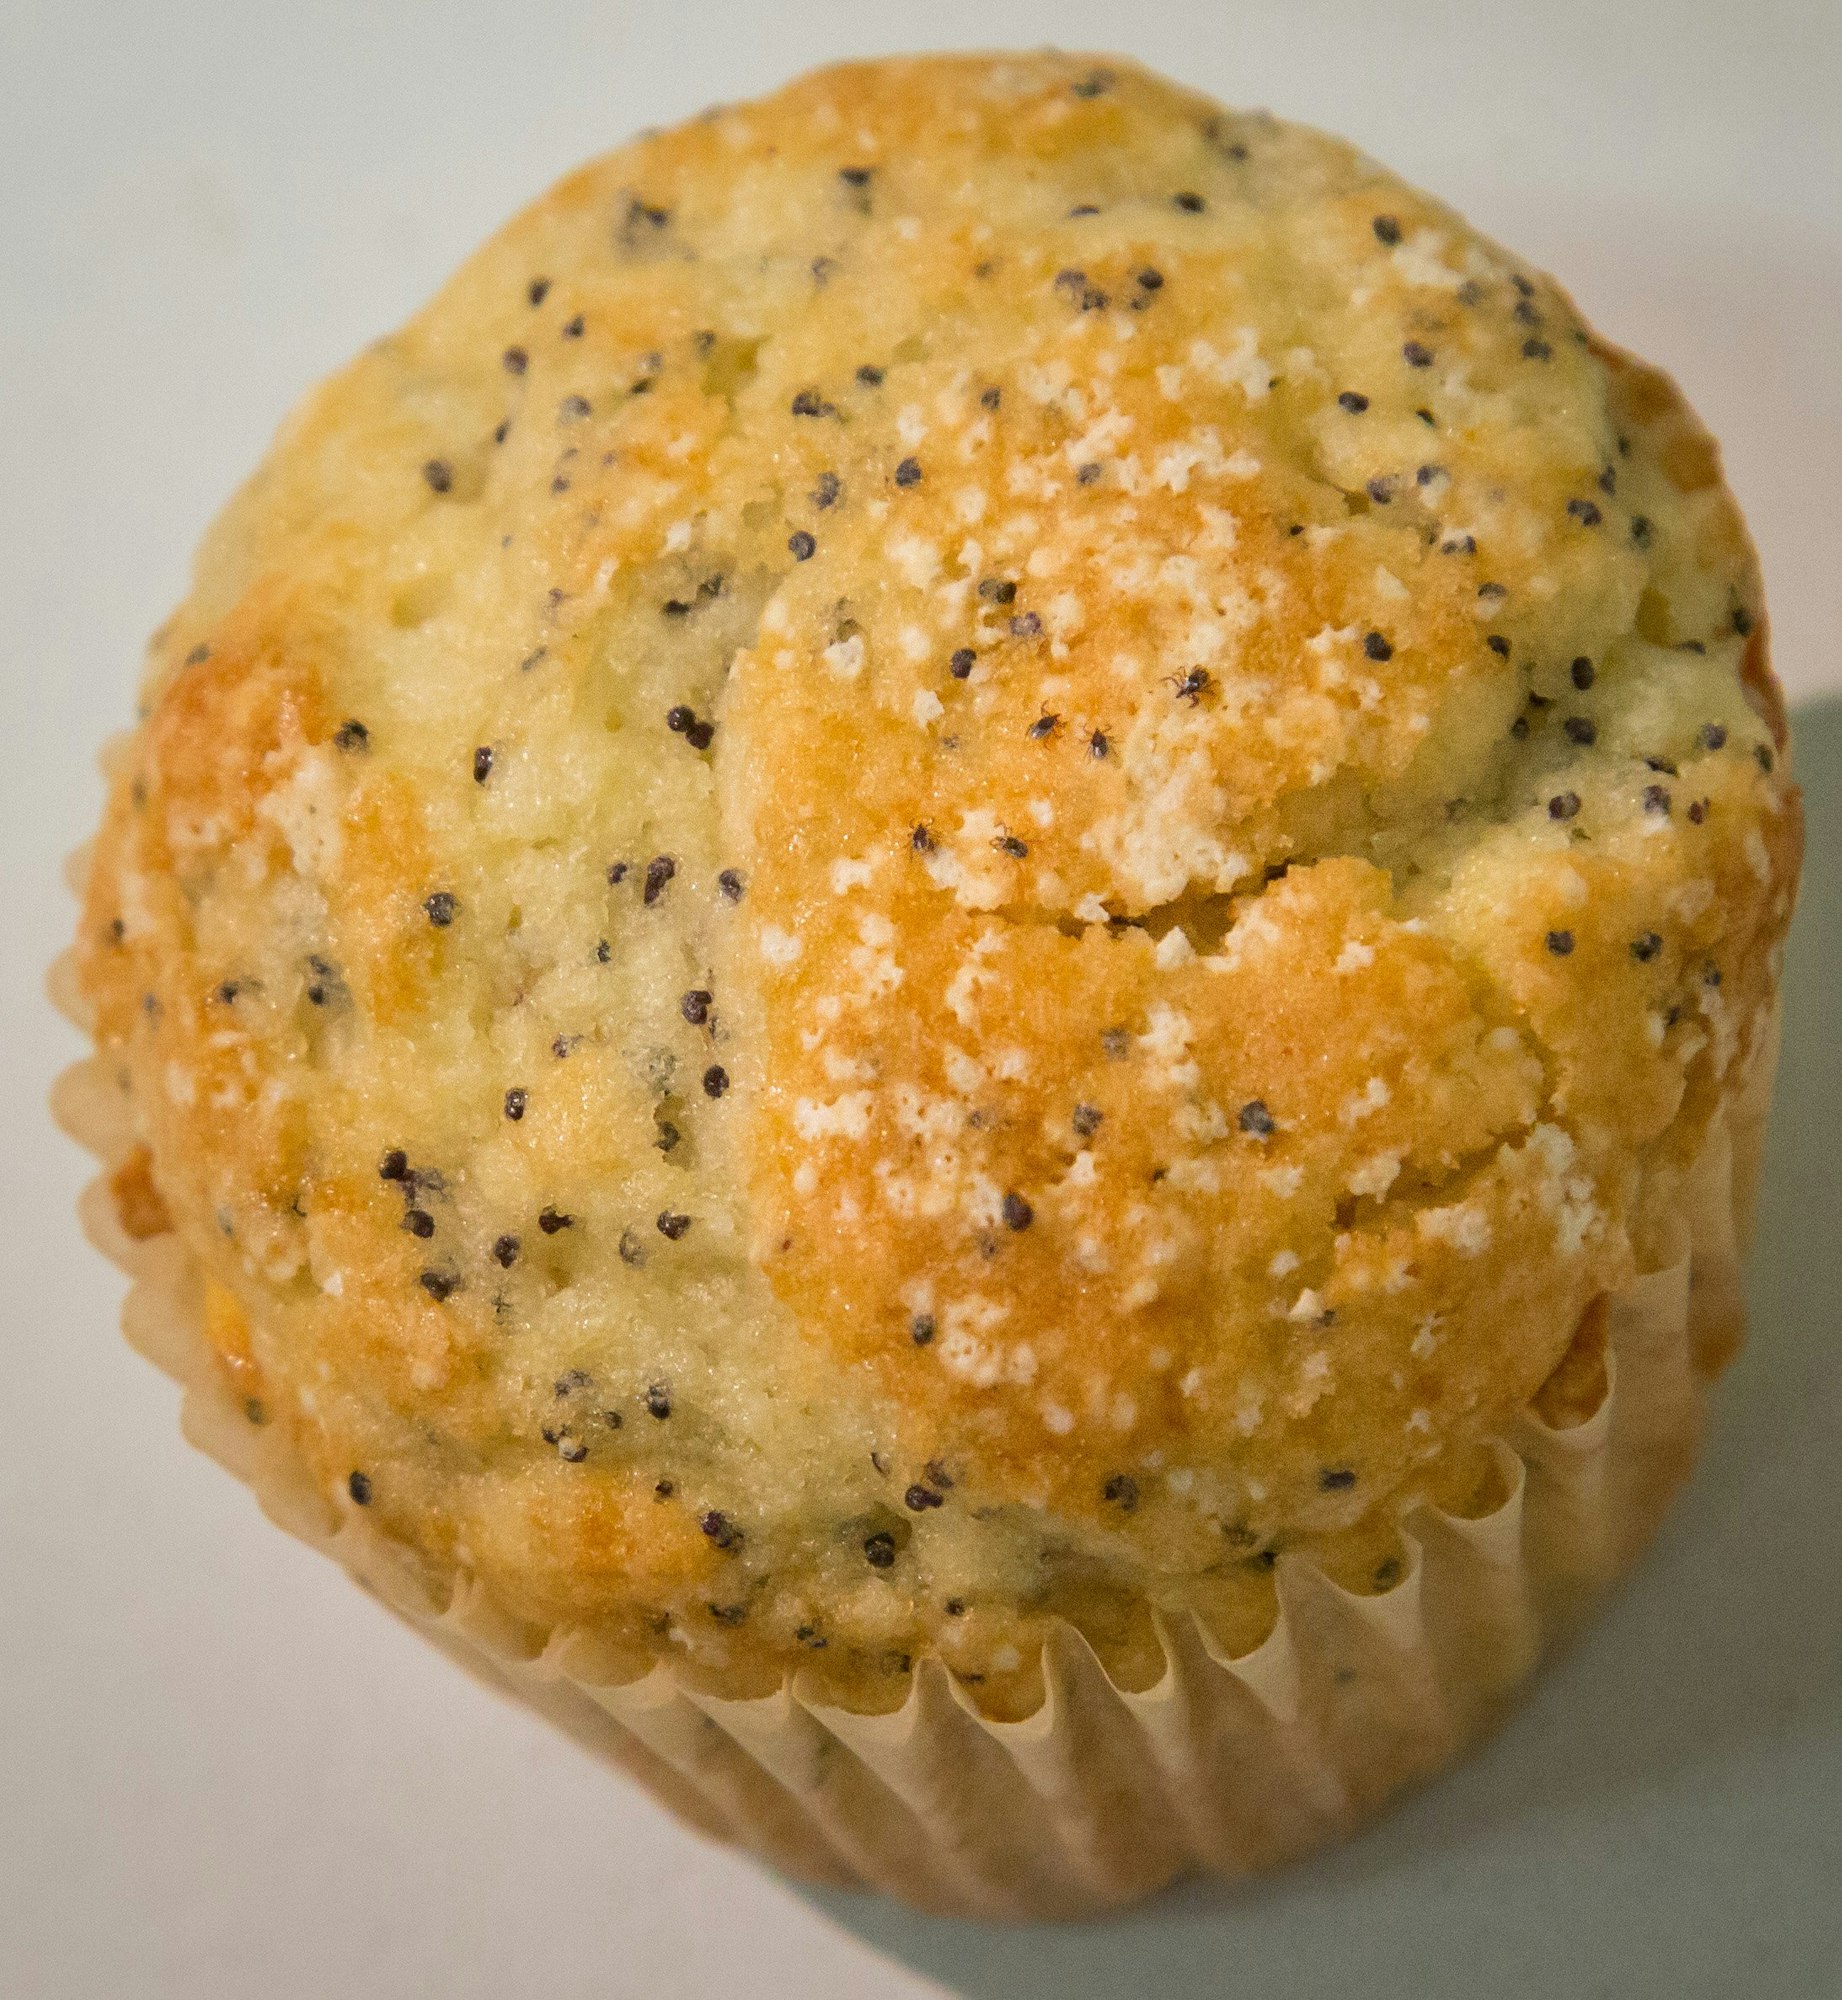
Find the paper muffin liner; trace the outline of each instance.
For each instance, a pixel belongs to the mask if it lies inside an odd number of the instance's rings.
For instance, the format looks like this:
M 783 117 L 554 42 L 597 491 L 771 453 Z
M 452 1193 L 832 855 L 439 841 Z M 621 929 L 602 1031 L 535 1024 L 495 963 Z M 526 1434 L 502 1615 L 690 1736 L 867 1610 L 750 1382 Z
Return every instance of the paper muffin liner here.
M 1403 1576 L 1379 1595 L 1350 1594 L 1302 1556 L 1279 1557 L 1276 1624 L 1254 1651 L 1231 1658 L 1195 1618 L 1156 1618 L 1166 1669 L 1143 1691 L 1117 1686 L 1078 1631 L 1058 1626 L 1043 1651 L 1043 1704 L 1024 1721 L 991 1721 L 936 1657 L 918 1661 L 906 1701 L 891 1713 L 856 1713 L 815 1699 L 794 1676 L 767 1698 L 726 1699 L 685 1683 L 668 1662 L 624 1683 L 605 1678 L 587 1632 L 531 1627 L 464 1573 L 438 1596 L 408 1553 L 315 1487 L 277 1426 L 254 1425 L 202 1329 L 202 1276 L 177 1235 L 131 1236 L 108 1181 L 135 1143 L 128 1097 L 100 1056 L 67 1070 L 53 1096 L 59 1121 L 105 1165 L 79 1205 L 90 1238 L 134 1279 L 122 1315 L 128 1341 L 182 1385 L 184 1434 L 247 1484 L 276 1523 L 339 1561 L 362 1585 L 472 1673 L 530 1705 L 700 1829 L 811 1882 L 875 1889 L 935 1912 L 1001 1919 L 1095 1914 L 1134 1902 L 1187 1871 L 1238 1877 L 1344 1836 L 1399 1789 L 1444 1767 L 1506 1712 L 1519 1685 L 1642 1549 L 1697 1453 L 1706 1387 L 1740 1343 L 1739 1271 L 1776 1055 L 1775 1026 L 1716 1117 L 1665 1233 L 1665 1258 L 1609 1299 L 1603 1397 L 1585 1420 L 1557 1429 L 1527 1407 L 1493 1444 L 1505 1497 L 1490 1513 L 1467 1519 L 1424 1507 L 1402 1520 Z M 53 996 L 79 1021 L 82 1010 L 67 963 L 53 976 Z

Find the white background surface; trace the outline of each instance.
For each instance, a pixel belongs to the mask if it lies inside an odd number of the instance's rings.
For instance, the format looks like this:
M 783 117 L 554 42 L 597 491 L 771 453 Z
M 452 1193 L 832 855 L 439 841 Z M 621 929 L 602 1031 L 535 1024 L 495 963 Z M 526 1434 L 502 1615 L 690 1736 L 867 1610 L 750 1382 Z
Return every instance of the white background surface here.
M 96 815 L 95 745 L 127 718 L 141 641 L 181 592 L 188 548 L 303 387 L 414 306 L 473 244 L 565 168 L 636 129 L 767 88 L 815 61 L 891 48 L 1056 43 L 1126 50 L 1225 98 L 1342 130 L 1562 276 L 1605 332 L 1672 368 L 1719 434 L 1763 550 L 1780 670 L 1795 696 L 1842 688 L 1842 12 L 1830 4 L 1021 5 L 389 4 L 0 1 L 0 1099 L 0 1203 L 12 1272 L 0 1329 L 0 1996 L 372 1997 L 1097 1995 L 1816 1995 L 1842 1993 L 1842 1379 L 1837 992 L 1842 710 L 1811 712 L 1802 739 L 1818 843 L 1793 970 L 1793 1030 L 1753 1300 L 1760 1334 L 1723 1394 L 1709 1461 L 1638 1581 L 1487 1756 L 1339 1855 L 1251 1892 L 1178 1894 L 1133 1919 L 1069 1934 L 930 1924 L 857 1899 L 808 1899 L 691 1837 L 543 1727 L 466 1682 L 316 1558 L 264 1524 L 241 1489 L 177 1438 L 174 1393 L 114 1333 L 119 1281 L 79 1240 L 70 1209 L 87 1167 L 41 1112 L 50 1078 L 78 1049 L 39 991 L 73 916 L 55 869 Z

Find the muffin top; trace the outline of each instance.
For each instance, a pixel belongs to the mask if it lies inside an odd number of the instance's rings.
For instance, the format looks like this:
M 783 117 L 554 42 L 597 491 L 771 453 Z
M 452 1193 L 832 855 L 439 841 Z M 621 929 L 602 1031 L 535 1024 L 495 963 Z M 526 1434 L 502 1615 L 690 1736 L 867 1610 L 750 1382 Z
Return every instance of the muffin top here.
M 1669 1250 L 1671 1200 L 1711 1118 L 1765 1037 L 1800 840 L 1755 564 L 1710 441 L 1666 379 L 1596 340 L 1556 286 L 1342 143 L 1185 93 L 1126 62 L 1048 55 L 853 64 L 632 144 L 575 174 L 488 243 L 421 314 L 311 395 L 205 542 L 190 597 L 154 641 L 142 724 L 120 753 L 81 928 L 81 972 L 145 1139 L 119 1186 L 203 1264 L 207 1326 L 251 1413 L 438 1577 L 464 1570 L 533 1627 L 584 1626 L 622 1673 L 671 1657 L 733 1689 L 801 1665 L 842 1699 L 884 1704 L 932 1648 L 998 1713 L 1026 1709 L 1047 1621 L 1072 1619 L 1124 1678 L 1151 1669 L 1153 1611 L 1195 1611 L 1236 1651 L 1271 1623 L 1275 1563 L 1304 1553 L 1356 1590 L 1399 1578 L 1403 1514 L 1500 1498 L 1489 1439 L 1544 1386 L 1593 1377 L 1594 1301 Z

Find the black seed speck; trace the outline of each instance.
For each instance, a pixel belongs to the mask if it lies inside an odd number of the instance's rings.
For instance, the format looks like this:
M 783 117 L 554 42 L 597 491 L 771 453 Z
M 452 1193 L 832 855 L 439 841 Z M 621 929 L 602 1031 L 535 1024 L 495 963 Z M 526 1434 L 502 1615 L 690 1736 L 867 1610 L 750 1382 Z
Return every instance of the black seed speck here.
M 935 851 L 936 842 L 930 830 L 925 824 L 918 823 L 911 828 L 910 845 L 914 852 L 924 854 Z
M 1077 470 L 1077 482 L 1084 486 L 1096 483 L 1103 475 L 1103 467 L 1099 462 L 1089 461 L 1079 466 Z
M 712 992 L 705 989 L 690 989 L 681 996 L 680 1011 L 684 1021 L 693 1026 L 702 1026 L 707 1022 L 713 998 Z
M 1377 630 L 1371 630 L 1366 633 L 1363 644 L 1365 654 L 1371 661 L 1384 662 L 1391 659 L 1393 652 L 1392 645 L 1382 633 Z
M 1003 1219 L 1007 1227 L 1016 1233 L 1029 1228 L 1034 1219 L 1034 1211 L 1030 1203 L 1019 1193 L 1011 1191 L 1004 1195 L 1001 1206 Z
M 676 1241 L 683 1237 L 692 1225 L 692 1218 L 687 1215 L 666 1210 L 658 1216 L 656 1223 L 659 1232 L 669 1240 Z
M 1646 932 L 1632 941 L 1629 948 L 1631 956 L 1639 963 L 1649 963 L 1657 957 L 1662 948 L 1663 940 L 1656 932 Z
M 569 1214 L 548 1206 L 540 1212 L 538 1219 L 540 1230 L 547 1235 L 553 1235 L 574 1226 L 575 1218 Z
M 583 315 L 578 313 L 565 323 L 561 330 L 563 337 L 571 339 L 580 339 L 585 331 L 585 320 Z
M 1041 618 L 1035 611 L 1031 610 L 1013 616 L 1009 622 L 1009 630 L 1014 637 L 1032 637 L 1039 636 L 1042 630 Z
M 422 1271 L 418 1281 L 431 1298 L 438 1303 L 445 1302 L 458 1287 L 458 1279 L 432 1269 Z
M 836 472 L 826 471 L 819 476 L 809 496 L 814 506 L 823 510 L 835 504 L 841 493 L 841 482 Z
M 1771 747 L 1763 742 L 1754 746 L 1754 757 L 1761 770 L 1769 775 L 1774 768 L 1775 758 Z
M 412 1207 L 405 1211 L 401 1226 L 404 1230 L 421 1239 L 431 1238 L 435 1230 L 434 1216 L 424 1210 Z
M 1702 799 L 1691 803 L 1687 810 L 1687 816 L 1692 824 L 1700 825 L 1705 821 L 1709 806 L 1709 800 Z
M 422 468 L 422 476 L 432 491 L 438 494 L 445 494 L 451 490 L 453 480 L 452 467 L 447 461 L 437 458 L 425 462 Z
M 925 1485 L 917 1483 L 909 1486 L 904 1494 L 904 1504 L 909 1510 L 917 1512 L 941 1507 L 944 1503 L 942 1496 Z
M 369 749 L 369 731 L 363 723 L 355 719 L 348 719 L 340 725 L 334 736 L 335 745 L 340 751 L 355 752 Z
M 1201 213 L 1206 206 L 1203 196 L 1191 191 L 1180 191 L 1172 197 L 1173 205 L 1181 211 L 1188 213 Z
M 1590 500 L 1575 497 L 1567 501 L 1566 510 L 1569 516 L 1579 521 L 1583 526 L 1592 527 L 1599 525 L 1603 518 L 1601 511 L 1596 503 Z
M 972 648 L 962 647 L 954 651 L 949 661 L 949 670 L 954 678 L 964 680 L 969 676 L 976 661 L 976 654 Z
M 743 1532 L 723 1512 L 712 1510 L 701 1518 L 700 1527 L 704 1535 L 720 1550 L 731 1552 L 742 1544 L 744 1537 Z
M 687 743 L 695 750 L 700 752 L 709 748 L 714 738 L 715 725 L 706 719 L 693 722 L 685 733 Z
M 1580 747 L 1589 747 L 1597 741 L 1597 726 L 1592 719 L 1581 716 L 1570 716 L 1563 721 L 1563 731 L 1569 741 Z
M 1645 786 L 1642 795 L 1642 803 L 1645 813 L 1666 817 L 1671 813 L 1672 797 L 1668 789 L 1660 784 L 1652 783 Z
M 496 1239 L 492 1247 L 491 1256 L 504 1268 L 509 1268 L 516 1262 L 520 1252 L 521 1244 L 519 1237 L 513 1234 L 504 1234 Z
M 643 903 L 649 907 L 656 903 L 676 873 L 676 862 L 671 856 L 661 855 L 649 860 L 645 872 L 643 894 Z
M 980 391 L 980 406 L 989 411 L 994 411 L 1000 407 L 1002 392 L 998 387 L 992 386 Z
M 1595 684 L 1596 672 L 1591 660 L 1585 656 L 1576 656 L 1570 665 L 1570 676 L 1573 686 L 1582 691 L 1589 689 Z
M 359 1506 L 365 1506 L 370 1503 L 373 1492 L 372 1480 L 365 1472 L 355 1470 L 348 1475 L 347 1488 L 352 1500 Z
M 881 385 L 885 378 L 885 371 L 879 367 L 869 364 L 858 366 L 856 372 L 856 379 L 860 385 L 873 388 Z
M 918 1346 L 925 1346 L 931 1343 L 935 1336 L 936 1324 L 932 1314 L 921 1314 L 915 1316 L 911 1322 L 910 1331 L 911 1341 Z
M 1523 357 L 1546 362 L 1552 358 L 1552 350 L 1549 343 L 1537 336 L 1531 336 L 1523 342 L 1521 352 Z
M 1102 1489 L 1102 1499 L 1128 1513 L 1135 1510 L 1139 1501 L 1139 1489 L 1136 1481 L 1129 1475 L 1121 1473 L 1109 1476 Z
M 1076 1134 L 1083 1139 L 1090 1138 L 1097 1132 L 1103 1120 L 1103 1113 L 1096 1107 L 1086 1104 L 1076 1104 L 1070 1120 Z
M 740 902 L 745 892 L 746 884 L 744 876 L 738 871 L 733 869 L 725 869 L 719 873 L 718 880 L 719 891 L 726 900 L 732 903 Z
M 430 922 L 438 928 L 446 928 L 452 924 L 458 908 L 457 900 L 452 893 L 444 890 L 434 892 L 424 901 L 423 908 Z
M 1014 601 L 1016 594 L 1016 585 L 1014 581 L 993 577 L 988 577 L 981 580 L 978 586 L 978 594 L 981 599 L 998 604 L 1007 605 Z
M 662 1421 L 671 1418 L 673 1408 L 668 1386 L 655 1382 L 646 1389 L 644 1400 L 648 1412 L 654 1419 Z
M 878 1531 L 865 1538 L 863 1548 L 864 1556 L 873 1568 L 884 1569 L 892 1568 L 896 1560 L 896 1546 L 893 1536 L 885 1531 Z
M 722 1097 L 729 1088 L 730 1080 L 727 1071 L 720 1065 L 711 1065 L 704 1073 L 702 1079 L 702 1087 L 706 1096 L 715 1099 Z
M 898 486 L 906 488 L 916 486 L 922 479 L 922 469 L 917 459 L 911 456 L 900 461 L 895 470 L 895 481 Z
M 993 848 L 1013 859 L 1026 858 L 1029 850 L 1027 844 L 1016 836 L 1006 833 L 997 837 L 992 843 Z
M 794 532 L 788 539 L 787 546 L 797 562 L 810 559 L 816 552 L 816 539 L 809 531 L 802 529 Z
M 795 393 L 790 405 L 791 413 L 797 416 L 816 417 L 835 414 L 835 407 L 822 399 L 816 389 L 808 388 Z
M 1369 408 L 1369 397 L 1359 392 L 1347 390 L 1339 393 L 1336 401 L 1344 411 L 1351 414 L 1360 414 Z
M 409 1177 L 409 1167 L 406 1153 L 401 1149 L 392 1149 L 384 1154 L 379 1166 L 379 1177 L 386 1181 L 406 1181 Z
M 1319 1488 L 1325 1492 L 1348 1490 L 1356 1484 L 1356 1473 L 1350 1468 L 1322 1468 L 1319 1477 Z
M 483 784 L 490 775 L 494 762 L 494 752 L 491 746 L 479 746 L 474 750 L 472 762 L 472 774 L 476 784 Z
M 1109 739 L 1102 731 L 1096 730 L 1090 735 L 1088 747 L 1091 755 L 1097 759 L 1105 759 L 1109 753 L 1110 747 Z
M 1554 929 L 1547 932 L 1545 941 L 1547 950 L 1553 955 L 1563 957 L 1570 955 L 1575 947 L 1575 935 L 1568 929 Z
M 1372 220 L 1372 230 L 1378 241 L 1385 246 L 1391 247 L 1397 245 L 1401 240 L 1401 231 L 1399 222 L 1393 215 L 1376 215 Z
M 1237 1122 L 1241 1131 L 1262 1139 L 1272 1136 L 1277 1129 L 1275 1120 L 1263 1100 L 1255 1099 L 1244 1104 L 1238 1113 Z
M 1556 821 L 1566 821 L 1575 818 L 1581 809 L 1581 801 L 1578 793 L 1567 791 L 1549 798 L 1547 810 L 1550 818 Z
M 1709 752 L 1716 752 L 1724 747 L 1728 739 L 1728 733 L 1725 727 L 1717 723 L 1710 723 L 1703 726 L 1699 734 L 1699 742 L 1702 749 Z
M 1431 366 L 1434 360 L 1434 352 L 1423 343 L 1416 340 L 1409 340 L 1403 344 L 1402 351 L 1403 356 L 1410 366 L 1417 368 L 1426 368 Z

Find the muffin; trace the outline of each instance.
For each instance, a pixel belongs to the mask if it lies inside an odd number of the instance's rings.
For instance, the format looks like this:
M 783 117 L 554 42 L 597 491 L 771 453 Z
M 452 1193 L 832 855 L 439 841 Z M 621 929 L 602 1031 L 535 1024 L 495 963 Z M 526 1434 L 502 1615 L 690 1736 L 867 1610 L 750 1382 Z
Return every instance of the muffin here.
M 1733 1273 L 1773 1059 L 1774 997 L 1801 836 L 1756 564 L 1711 441 L 1666 378 L 1599 340 L 1556 285 L 1339 141 L 1191 95 L 1124 61 L 1048 54 L 857 63 L 638 141 L 575 174 L 490 241 L 419 315 L 311 395 L 204 542 L 191 595 L 153 640 L 139 727 L 114 751 L 69 987 L 98 1048 L 63 1099 L 110 1169 L 92 1217 L 141 1272 L 130 1331 L 188 1384 L 188 1422 L 276 1511 L 476 1669 L 514 1687 L 703 1824 L 800 1872 L 977 1913 L 1076 1912 L 1125 1902 L 1190 1867 L 1240 1872 L 1328 1840 L 1469 1742 L 1639 1546 L 1692 1457 L 1702 1389 L 1738 1339 Z

